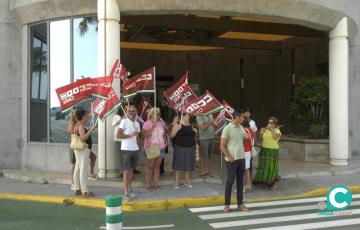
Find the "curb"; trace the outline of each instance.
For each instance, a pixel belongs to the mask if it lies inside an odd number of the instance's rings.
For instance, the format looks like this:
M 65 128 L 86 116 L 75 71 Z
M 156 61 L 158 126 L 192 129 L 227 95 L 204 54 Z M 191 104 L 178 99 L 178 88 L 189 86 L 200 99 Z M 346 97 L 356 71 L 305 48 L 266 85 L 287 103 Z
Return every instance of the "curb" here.
M 122 210 L 126 212 L 149 211 L 167 210 L 184 207 L 212 206 L 219 205 L 223 205 L 224 200 L 224 196 L 217 196 L 193 198 L 163 199 L 165 200 L 142 200 L 131 202 L 123 202 L 122 206 Z M 74 205 L 93 208 L 105 208 L 105 199 L 97 199 L 73 198 L 57 196 L 32 195 L 28 194 L 20 194 L 0 193 L 0 199 L 5 199 L 25 201 L 30 201 L 52 203 L 68 205 Z M 245 199 L 245 203 L 262 202 L 279 200 L 296 199 L 320 196 L 325 196 L 329 188 L 317 188 L 303 193 L 285 196 L 269 197 L 262 197 Z M 352 193 L 360 193 L 360 185 L 352 185 L 348 186 Z

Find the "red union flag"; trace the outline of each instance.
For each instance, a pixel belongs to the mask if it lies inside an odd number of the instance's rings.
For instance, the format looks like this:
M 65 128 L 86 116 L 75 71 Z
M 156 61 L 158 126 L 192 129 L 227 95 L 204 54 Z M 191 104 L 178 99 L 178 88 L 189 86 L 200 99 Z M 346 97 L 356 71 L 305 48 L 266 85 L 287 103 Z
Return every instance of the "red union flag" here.
M 155 91 L 154 87 L 155 79 L 155 67 L 153 67 L 149 69 L 135 76 L 134 76 L 123 83 L 122 88 L 122 93 L 125 98 L 128 97 L 136 95 L 138 93 L 154 92 Z
M 122 81 L 126 81 L 127 79 L 128 72 L 126 68 L 122 65 L 119 59 L 117 59 L 114 64 L 112 69 L 111 72 L 110 76 L 113 76 L 114 79 L 118 79 L 118 78 L 122 80 Z
M 235 109 L 228 104 L 224 99 L 222 103 L 225 111 L 225 118 L 227 119 L 231 119 L 233 118 L 233 114 L 235 110 Z
M 231 120 L 233 116 L 234 109 L 224 100 L 223 99 L 222 106 L 223 104 L 223 109 L 220 111 L 213 114 L 213 117 L 215 121 L 216 121 L 218 125 L 216 128 L 216 129 L 215 133 L 219 133 L 225 126 L 227 124 L 227 120 Z
M 144 121 L 148 120 L 147 119 L 147 116 L 148 112 L 152 107 L 146 99 L 146 98 L 142 96 L 141 100 L 138 107 L 138 114 L 140 118 Z
M 92 112 L 101 119 L 105 118 L 106 117 L 111 114 L 114 110 L 120 106 L 120 101 L 118 97 L 112 88 L 111 89 L 106 99 L 97 98 L 93 103 L 92 106 Z
M 92 95 L 92 87 L 90 78 L 84 78 L 59 88 L 55 90 L 57 94 L 58 100 L 59 98 L 61 108 L 63 112 L 67 111 L 77 104 L 85 100 L 90 100 Z
M 222 109 L 223 107 L 221 104 L 210 92 L 206 91 L 206 93 L 196 99 L 189 102 L 185 104 L 183 111 L 189 114 L 194 115 L 207 115 L 218 111 Z
M 197 97 L 193 91 L 188 84 L 188 71 L 181 79 L 172 86 L 165 91 L 164 93 L 164 97 L 165 97 L 167 101 L 169 106 L 176 111 L 180 112 L 182 108 L 183 104 L 189 101 L 195 100 Z
M 92 90 L 92 95 L 96 97 L 100 97 L 101 98 L 106 99 L 108 95 L 112 88 L 112 84 L 113 78 L 110 76 L 105 76 L 107 77 L 103 77 L 91 78 Z

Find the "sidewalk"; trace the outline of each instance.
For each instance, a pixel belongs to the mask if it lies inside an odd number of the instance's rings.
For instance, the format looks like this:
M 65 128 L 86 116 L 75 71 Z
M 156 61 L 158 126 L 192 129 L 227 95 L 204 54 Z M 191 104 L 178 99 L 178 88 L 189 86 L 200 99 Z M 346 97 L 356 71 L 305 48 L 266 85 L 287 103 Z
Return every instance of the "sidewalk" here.
M 293 161 L 280 161 L 280 174 L 283 179 L 279 182 L 277 191 L 271 191 L 263 185 L 254 186 L 252 191 L 245 194 L 245 201 L 250 202 L 300 198 L 312 196 L 324 196 L 329 188 L 335 184 L 339 184 L 349 186 L 353 193 L 360 193 L 360 177 L 353 175 L 359 173 L 360 169 L 359 161 L 353 160 L 350 166 L 332 166 L 321 164 L 308 163 Z M 0 198 L 17 199 L 61 203 L 68 202 L 79 205 L 83 205 L 93 207 L 104 207 L 104 197 L 107 195 L 122 193 L 122 181 L 118 179 L 90 181 L 90 188 L 97 196 L 92 199 L 81 199 L 75 197 L 70 189 L 70 182 L 69 175 L 65 173 L 53 173 L 36 171 L 20 170 L 1 170 L 4 177 L 0 177 Z M 170 172 L 165 176 L 160 178 L 161 186 L 159 190 L 147 190 L 143 187 L 144 183 L 143 181 L 144 173 L 136 175 L 134 186 L 137 195 L 132 202 L 124 202 L 123 207 L 123 211 L 156 210 L 161 210 L 186 206 L 219 205 L 223 204 L 224 185 L 219 177 L 215 177 L 203 179 L 196 176 L 192 181 L 194 187 L 190 189 L 183 186 L 176 191 L 173 187 L 173 177 Z

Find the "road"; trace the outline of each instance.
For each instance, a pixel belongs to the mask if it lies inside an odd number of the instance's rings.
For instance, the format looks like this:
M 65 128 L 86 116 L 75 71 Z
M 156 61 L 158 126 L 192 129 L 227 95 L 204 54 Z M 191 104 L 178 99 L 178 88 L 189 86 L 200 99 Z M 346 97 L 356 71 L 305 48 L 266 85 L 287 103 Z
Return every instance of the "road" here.
M 226 214 L 222 213 L 223 206 L 192 208 L 185 208 L 163 211 L 141 212 L 134 212 L 124 213 L 124 229 L 186 229 L 252 229 L 283 230 L 310 229 L 360 229 L 360 194 L 354 194 L 351 206 L 347 211 L 346 215 L 338 216 L 327 216 L 319 215 L 320 210 L 319 202 L 324 201 L 326 197 L 322 197 L 255 203 L 247 204 L 252 211 L 250 212 L 238 212 L 234 210 Z M 23 230 L 35 229 L 39 230 L 46 229 L 104 229 L 105 224 L 104 222 L 105 210 L 101 209 L 89 208 L 23 201 L 0 200 L 0 229 L 4 230 L 11 229 Z
M 67 132 L 67 121 L 66 119 L 60 120 L 55 120 L 55 117 L 51 117 L 50 123 L 51 127 L 51 142 L 60 143 L 68 143 L 70 142 L 70 138 Z M 96 129 L 92 135 L 92 139 L 94 144 L 97 144 L 98 134 Z

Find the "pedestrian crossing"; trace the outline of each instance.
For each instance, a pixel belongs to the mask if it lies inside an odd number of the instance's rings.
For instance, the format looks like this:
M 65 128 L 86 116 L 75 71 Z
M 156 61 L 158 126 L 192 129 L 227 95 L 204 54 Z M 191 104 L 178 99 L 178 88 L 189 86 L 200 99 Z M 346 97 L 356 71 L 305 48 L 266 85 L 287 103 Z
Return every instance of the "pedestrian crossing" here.
M 326 202 L 326 198 L 322 197 L 264 202 L 254 203 L 250 203 L 245 205 L 252 210 L 249 212 L 240 212 L 236 210 L 236 205 L 231 205 L 230 209 L 234 209 L 229 213 L 223 213 L 224 206 L 218 206 L 194 208 L 189 208 L 190 212 L 196 214 L 199 218 L 207 223 L 212 229 L 229 229 L 274 230 L 321 229 L 360 229 L 360 194 L 353 195 L 353 200 L 350 207 L 344 211 L 340 212 L 327 212 L 327 210 L 320 210 L 321 205 L 318 203 Z

